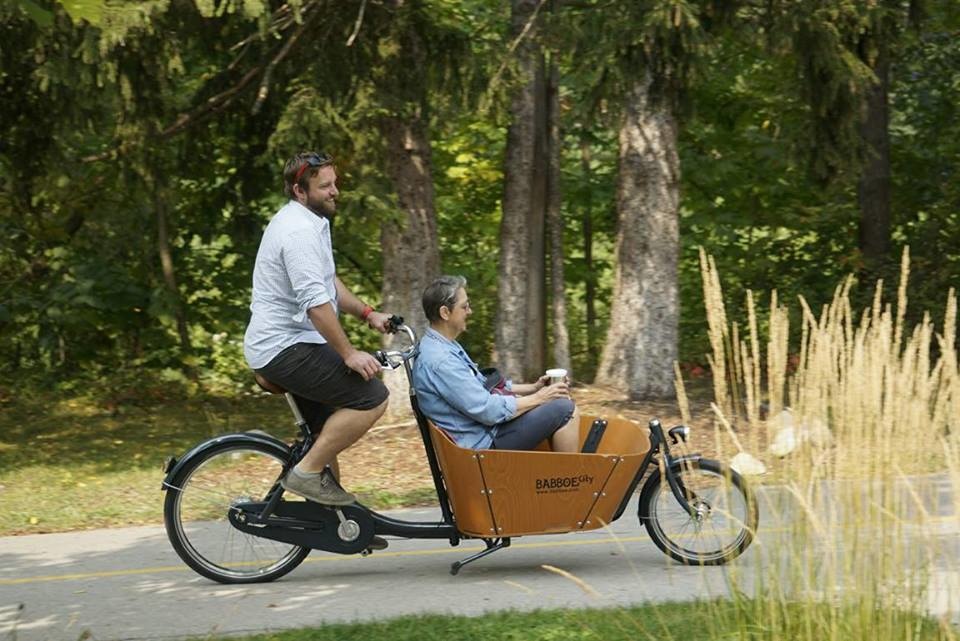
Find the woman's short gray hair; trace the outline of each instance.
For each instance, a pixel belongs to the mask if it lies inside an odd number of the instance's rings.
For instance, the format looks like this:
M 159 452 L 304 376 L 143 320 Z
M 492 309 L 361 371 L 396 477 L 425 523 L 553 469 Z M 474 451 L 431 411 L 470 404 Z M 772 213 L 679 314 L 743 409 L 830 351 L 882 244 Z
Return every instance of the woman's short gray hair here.
M 425 288 L 422 297 L 422 307 L 429 322 L 441 321 L 440 308 L 444 306 L 452 309 L 456 301 L 458 291 L 466 286 L 467 282 L 463 276 L 455 275 L 445 275 L 437 278 Z

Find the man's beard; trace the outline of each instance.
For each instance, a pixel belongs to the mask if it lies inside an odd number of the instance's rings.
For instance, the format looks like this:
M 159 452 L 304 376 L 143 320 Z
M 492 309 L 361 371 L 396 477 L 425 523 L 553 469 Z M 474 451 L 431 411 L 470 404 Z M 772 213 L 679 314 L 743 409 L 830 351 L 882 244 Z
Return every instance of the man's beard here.
M 334 218 L 336 211 L 336 202 L 328 199 L 318 199 L 316 200 L 308 198 L 307 207 L 316 214 L 324 217 L 330 220 Z

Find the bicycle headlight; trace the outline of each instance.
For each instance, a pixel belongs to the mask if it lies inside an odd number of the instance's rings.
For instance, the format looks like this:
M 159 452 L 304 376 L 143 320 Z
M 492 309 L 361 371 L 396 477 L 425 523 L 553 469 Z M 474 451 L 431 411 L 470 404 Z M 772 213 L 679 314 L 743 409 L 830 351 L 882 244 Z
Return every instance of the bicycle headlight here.
M 684 425 L 679 425 L 670 429 L 668 433 L 673 444 L 679 444 L 681 441 L 685 443 L 688 441 L 690 433 L 690 428 Z

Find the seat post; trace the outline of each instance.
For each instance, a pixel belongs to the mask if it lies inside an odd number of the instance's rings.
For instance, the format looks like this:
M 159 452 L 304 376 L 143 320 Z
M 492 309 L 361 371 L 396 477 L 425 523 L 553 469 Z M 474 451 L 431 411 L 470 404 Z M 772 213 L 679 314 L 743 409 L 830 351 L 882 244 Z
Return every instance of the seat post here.
M 294 417 L 297 426 L 305 437 L 310 437 L 311 435 L 310 429 L 301 413 L 294 397 L 290 392 L 284 392 L 284 395 L 287 402 Z

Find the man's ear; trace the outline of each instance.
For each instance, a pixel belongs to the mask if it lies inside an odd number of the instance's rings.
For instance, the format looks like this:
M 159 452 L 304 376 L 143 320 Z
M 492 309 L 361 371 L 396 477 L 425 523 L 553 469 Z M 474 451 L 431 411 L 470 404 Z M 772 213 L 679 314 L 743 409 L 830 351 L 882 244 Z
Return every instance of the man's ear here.
M 441 306 L 438 311 L 441 319 L 445 321 L 449 320 L 450 314 L 450 309 L 446 306 Z
M 305 192 L 299 183 L 294 183 L 292 187 L 292 192 L 294 197 L 297 201 L 303 203 L 306 196 Z

